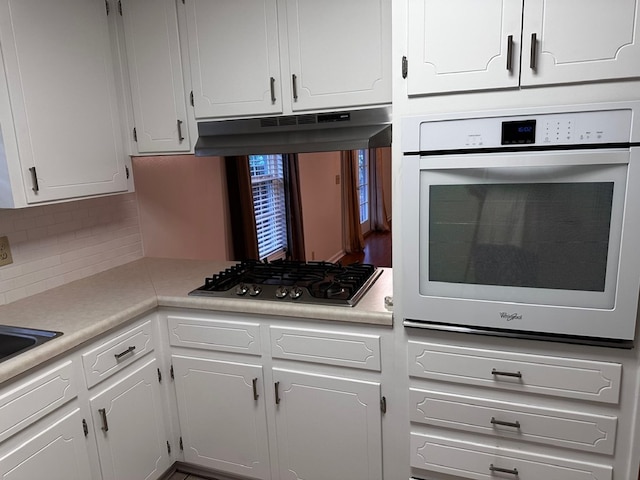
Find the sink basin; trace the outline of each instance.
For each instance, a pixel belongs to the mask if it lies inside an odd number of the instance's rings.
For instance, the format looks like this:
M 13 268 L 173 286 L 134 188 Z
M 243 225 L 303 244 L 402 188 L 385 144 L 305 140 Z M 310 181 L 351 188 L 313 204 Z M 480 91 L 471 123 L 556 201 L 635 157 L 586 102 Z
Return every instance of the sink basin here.
M 11 357 L 24 352 L 58 336 L 62 335 L 62 332 L 42 330 L 0 325 L 0 362 Z

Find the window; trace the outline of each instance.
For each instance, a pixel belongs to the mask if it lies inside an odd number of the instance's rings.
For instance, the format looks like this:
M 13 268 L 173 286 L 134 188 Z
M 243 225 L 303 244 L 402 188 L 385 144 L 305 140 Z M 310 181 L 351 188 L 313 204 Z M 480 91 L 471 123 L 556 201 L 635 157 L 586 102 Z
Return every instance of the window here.
M 249 160 L 256 225 L 259 255 L 260 259 L 269 259 L 284 258 L 287 247 L 287 231 L 284 176 L 282 155 L 250 155 Z
M 370 206 L 369 183 L 369 158 L 367 150 L 357 150 L 358 162 L 358 185 L 360 214 L 360 218 L 362 233 L 367 233 L 370 229 L 370 217 L 369 212 Z

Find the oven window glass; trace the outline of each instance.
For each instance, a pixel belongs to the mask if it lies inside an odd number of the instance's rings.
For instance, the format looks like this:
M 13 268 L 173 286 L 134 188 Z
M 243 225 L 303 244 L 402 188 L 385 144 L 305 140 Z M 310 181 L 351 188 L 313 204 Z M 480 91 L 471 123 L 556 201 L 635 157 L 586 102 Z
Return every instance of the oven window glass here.
M 614 182 L 593 182 L 589 183 L 537 183 L 457 185 L 429 185 L 429 281 L 478 285 L 490 285 L 601 292 L 605 291 L 605 283 L 614 187 Z

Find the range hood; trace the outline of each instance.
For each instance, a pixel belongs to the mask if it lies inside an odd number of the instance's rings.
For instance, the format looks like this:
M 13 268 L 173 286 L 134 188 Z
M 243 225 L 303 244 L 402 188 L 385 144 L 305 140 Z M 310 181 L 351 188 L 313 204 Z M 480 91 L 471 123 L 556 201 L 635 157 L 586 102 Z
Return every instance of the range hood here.
M 298 153 L 364 149 L 391 146 L 391 106 L 379 108 L 323 113 L 231 120 L 198 122 L 199 137 L 195 147 L 195 155 L 200 156 L 230 156 L 260 154 Z

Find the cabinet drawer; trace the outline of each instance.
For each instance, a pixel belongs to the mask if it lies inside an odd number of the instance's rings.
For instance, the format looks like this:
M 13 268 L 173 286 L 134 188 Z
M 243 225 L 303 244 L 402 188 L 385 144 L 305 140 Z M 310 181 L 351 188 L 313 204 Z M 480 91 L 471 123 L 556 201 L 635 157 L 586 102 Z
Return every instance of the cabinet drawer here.
M 617 417 L 537 407 L 529 405 L 505 402 L 463 395 L 458 395 L 418 389 L 410 389 L 410 409 L 411 421 L 431 425 L 484 434 L 492 435 L 496 437 L 514 439 L 604 454 L 613 454 L 614 450 L 617 425 Z
M 53 368 L 47 369 L 42 373 L 38 373 L 21 382 L 3 389 L 0 393 L 0 441 L 2 441 L 71 400 L 77 396 L 77 388 L 73 373 L 72 361 L 67 361 Z
M 171 346 L 177 346 L 210 350 L 243 353 L 253 355 L 261 355 L 260 335 L 259 324 L 254 323 L 220 319 L 213 320 L 193 317 L 169 315 L 168 319 L 169 339 Z
M 279 358 L 358 368 L 377 371 L 381 371 L 380 348 L 380 337 L 376 335 L 352 334 L 311 329 L 299 329 L 275 327 L 271 327 L 270 332 L 272 357 Z
M 546 395 L 616 404 L 619 399 L 622 366 L 617 363 L 604 362 L 480 349 L 410 341 L 409 346 L 409 374 L 414 377 L 466 384 Z
M 147 321 L 136 327 L 132 328 L 86 352 L 82 356 L 83 367 L 88 387 L 92 387 L 120 370 L 148 352 L 153 351 L 154 347 L 151 322 Z
M 451 439 L 413 433 L 411 437 L 411 467 L 433 471 L 460 477 L 481 480 L 492 478 L 510 478 L 520 480 L 562 479 L 581 480 L 611 480 L 613 468 L 609 465 L 579 462 L 565 458 L 533 454 L 525 451 L 504 449 L 487 445 L 457 441 Z

